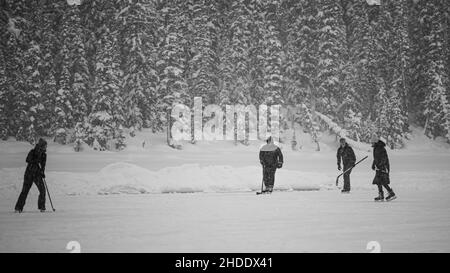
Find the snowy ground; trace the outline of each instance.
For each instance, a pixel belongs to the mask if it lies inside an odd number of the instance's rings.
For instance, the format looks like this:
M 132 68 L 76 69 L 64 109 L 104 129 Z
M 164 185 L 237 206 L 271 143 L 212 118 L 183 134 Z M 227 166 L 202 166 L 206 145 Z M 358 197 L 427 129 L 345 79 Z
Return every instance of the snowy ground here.
M 406 150 L 389 152 L 392 168 L 391 180 L 399 198 L 392 202 L 378 203 L 372 202 L 377 190 L 370 184 L 374 173 L 370 170 L 371 156 L 368 151 L 356 151 L 358 159 L 369 154 L 369 159 L 363 162 L 352 174 L 352 194 L 343 195 L 333 186 L 336 174 L 335 147 L 330 143 L 323 143 L 321 153 L 305 146 L 302 151 L 289 151 L 288 146 L 284 148 L 286 165 L 277 173 L 276 188 L 281 189 L 270 196 L 256 196 L 254 191 L 260 189 L 261 173 L 257 156 L 258 145 L 236 147 L 229 143 L 200 143 L 186 146 L 182 151 L 174 150 L 163 144 L 163 138 L 154 140 L 144 148 L 139 146 L 139 139 L 125 151 L 118 153 L 101 153 L 90 151 L 75 153 L 68 148 L 52 144 L 49 148 L 47 180 L 57 212 L 40 214 L 36 209 L 37 189 L 32 187 L 23 215 L 13 214 L 12 210 L 21 187 L 24 165 L 23 161 L 30 146 L 14 142 L 0 142 L 0 252 L 68 252 L 65 247 L 69 241 L 79 241 L 83 252 L 330 252 L 368 252 L 366 246 L 369 241 L 379 241 L 382 252 L 450 252 L 450 151 L 448 146 L 428 141 L 416 136 L 410 142 Z

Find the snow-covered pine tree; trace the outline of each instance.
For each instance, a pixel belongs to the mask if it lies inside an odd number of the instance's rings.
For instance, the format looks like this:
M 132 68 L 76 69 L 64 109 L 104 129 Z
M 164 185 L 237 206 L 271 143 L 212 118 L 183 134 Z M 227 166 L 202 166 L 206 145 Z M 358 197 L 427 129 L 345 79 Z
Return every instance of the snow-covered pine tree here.
M 407 119 L 402 110 L 402 103 L 395 88 L 387 86 L 381 77 L 378 81 L 378 85 L 380 89 L 376 97 L 375 110 L 376 108 L 376 119 L 377 133 L 382 136 L 387 140 L 387 145 L 392 149 L 397 148 L 401 148 L 405 137 L 404 128 Z
M 377 42 L 375 33 L 376 29 L 376 21 L 369 22 L 367 7 L 365 1 L 353 0 L 349 0 L 346 4 L 346 14 L 348 19 L 347 34 L 349 61 L 348 67 L 350 71 L 346 72 L 351 76 L 347 79 L 348 83 L 346 85 L 352 92 L 356 96 L 351 99 L 354 100 L 355 106 L 359 106 L 355 111 L 361 111 L 364 116 L 370 116 L 374 110 L 373 106 L 374 98 L 378 90 L 376 83 L 377 66 Z
M 450 97 L 450 1 L 445 1 L 446 8 L 444 10 L 444 17 L 446 21 L 446 34 L 445 32 L 446 39 L 446 43 L 444 47 L 445 50 L 446 48 L 446 51 L 443 56 L 447 56 L 447 65 L 446 63 L 447 71 L 447 97 Z
M 376 106 L 374 114 L 377 121 L 377 125 L 381 126 L 378 130 L 388 138 L 389 145 L 393 148 L 399 148 L 403 146 L 403 138 L 408 130 L 408 119 L 405 110 L 407 97 L 408 80 L 406 76 L 408 61 L 409 40 L 407 36 L 406 17 L 405 18 L 406 1 L 389 1 L 382 2 L 384 3 L 378 7 L 378 18 L 373 20 L 371 24 L 377 46 L 375 50 L 377 66 L 375 70 L 378 78 L 377 85 L 380 90 L 376 102 L 381 103 Z M 389 124 L 380 123 L 378 120 L 384 120 L 378 114 L 386 115 L 386 120 Z
M 8 118 L 6 109 L 7 97 L 7 87 L 6 82 L 7 84 L 6 72 L 5 61 L 5 57 L 3 53 L 3 46 L 0 42 L 0 48 L 1 46 L 2 50 L 0 50 L 0 139 L 2 140 L 6 140 L 8 136 Z M 0 31 L 0 37 L 3 37 L 2 33 Z M 1 30 L 3 28 L 1 27 L 0 27 Z
M 122 96 L 120 93 L 120 59 L 119 48 L 117 44 L 117 35 L 105 24 L 103 31 L 102 39 L 98 41 L 97 47 L 96 72 L 96 83 L 94 87 L 94 92 L 92 104 L 92 111 L 89 116 L 86 130 L 87 132 L 87 141 L 89 145 L 96 145 L 98 149 L 102 150 L 119 148 L 120 149 L 124 147 L 124 134 L 122 125 L 125 123 L 124 116 L 124 106 Z M 114 16 L 113 10 L 109 10 L 109 15 Z
M 317 103 L 320 98 L 320 94 L 317 87 L 321 85 L 318 75 L 318 67 L 320 59 L 319 48 L 319 24 L 318 17 L 319 11 L 317 2 L 305 1 L 293 3 L 290 11 L 293 21 L 289 28 L 289 32 L 286 39 L 288 48 L 287 59 L 289 63 L 286 67 L 286 75 L 289 79 L 285 81 L 291 91 L 288 97 L 288 102 L 300 105 L 305 117 L 302 123 L 303 127 L 307 130 L 317 144 L 317 149 L 319 150 L 318 140 L 319 134 L 315 116 Z
M 55 59 L 57 59 L 59 49 L 58 32 L 56 25 L 59 23 L 56 19 L 58 15 L 58 9 L 62 3 L 56 2 L 48 2 L 44 5 L 41 3 L 36 2 L 33 14 L 33 21 L 37 28 L 32 30 L 34 33 L 34 38 L 39 46 L 40 55 L 38 67 L 39 75 L 41 100 L 39 101 L 44 108 L 40 110 L 39 117 L 39 122 L 42 129 L 41 135 L 52 136 L 54 132 L 50 131 L 55 119 L 55 110 L 54 112 L 56 94 L 55 65 Z
M 41 53 L 39 45 L 33 40 L 31 40 L 28 48 L 22 58 L 23 64 L 23 69 L 22 73 L 24 80 L 24 98 L 23 96 L 24 111 L 20 126 L 23 128 L 21 138 L 31 143 L 34 143 L 38 136 L 43 134 L 43 131 L 41 119 L 44 108 L 45 109 L 42 103 L 42 85 L 40 79 L 40 73 L 39 68 L 41 60 Z
M 263 104 L 266 98 L 266 92 L 264 88 L 264 64 L 265 62 L 264 55 L 263 38 L 265 25 L 264 20 L 264 6 L 262 1 L 252 0 L 245 3 L 248 11 L 250 12 L 250 19 L 249 26 L 251 33 L 249 57 L 250 56 L 249 62 L 250 84 L 249 82 L 250 88 L 249 92 L 254 104 Z
M 442 79 L 439 74 L 431 70 L 429 73 L 433 75 L 434 73 L 434 77 L 432 80 L 429 93 L 426 98 L 424 102 L 424 116 L 426 117 L 425 128 L 425 134 L 430 137 L 435 138 L 439 136 L 443 136 L 450 142 L 450 104 L 447 97 L 445 87 Z
M 187 40 L 186 35 L 188 31 L 187 26 L 188 19 L 185 9 L 186 2 L 182 0 L 175 0 L 173 1 L 167 1 L 160 7 L 158 12 L 161 13 L 161 25 L 158 33 L 161 35 L 159 48 L 160 48 L 159 58 L 156 64 L 158 69 L 159 76 L 158 99 L 157 107 L 161 113 L 166 113 L 171 108 L 174 103 L 183 103 L 190 106 L 188 95 L 187 82 L 185 77 L 186 69 L 186 57 L 185 50 L 187 47 Z M 163 117 L 162 121 L 168 122 Z
M 8 93 L 8 88 L 7 86 L 8 78 L 6 74 L 7 57 L 6 55 L 7 49 L 7 45 L 6 41 L 8 40 L 9 34 L 7 30 L 8 20 L 9 18 L 6 12 L 5 13 L 6 9 L 3 9 L 0 13 L 0 139 L 6 140 L 8 136 L 8 130 L 9 126 L 8 121 L 9 116 L 7 111 Z
M 58 88 L 56 100 L 56 122 L 54 125 L 54 130 L 62 129 L 66 130 L 73 129 L 76 123 L 82 121 L 88 111 L 87 101 L 90 101 L 89 82 L 89 73 L 84 42 L 84 33 L 80 18 L 80 10 L 78 5 L 64 5 L 63 10 L 62 26 L 60 37 L 62 45 L 60 56 L 62 60 L 61 67 L 61 73 L 59 76 Z
M 330 0 L 322 0 L 318 2 L 318 28 L 317 32 L 318 46 L 318 84 L 317 89 L 320 102 L 319 108 L 322 113 L 331 114 L 335 114 L 336 109 L 338 102 L 342 102 L 345 97 L 341 83 L 343 79 L 343 70 L 345 62 L 346 52 L 345 27 L 343 19 L 343 9 L 340 1 Z
M 424 1 L 419 17 L 419 21 L 424 32 L 424 43 L 426 47 L 424 54 L 424 60 L 426 69 L 423 73 L 426 81 L 427 89 L 421 91 L 426 93 L 423 103 L 423 113 L 425 121 L 424 125 L 425 133 L 429 136 L 434 138 L 438 136 L 446 137 L 449 142 L 449 137 L 450 123 L 449 106 L 446 88 L 448 84 L 446 61 L 443 57 L 446 52 L 448 52 L 448 48 L 445 48 L 446 44 L 446 30 L 447 24 L 445 16 L 446 12 L 446 1 L 441 0 L 435 1 Z
M 320 147 L 319 140 L 321 135 L 320 130 L 319 124 L 316 121 L 314 117 L 314 113 L 311 112 L 311 106 L 309 106 L 304 103 L 300 104 L 301 114 L 302 112 L 301 119 L 301 124 L 307 131 L 310 135 L 313 141 L 314 142 L 315 142 L 317 146 L 316 150 L 320 152 Z
M 280 6 L 282 4 L 277 0 L 275 1 L 264 1 L 264 7 L 265 13 L 262 15 L 264 26 L 262 30 L 262 43 L 264 63 L 264 89 L 266 94 L 264 103 L 268 104 L 283 104 L 282 85 L 283 78 L 282 75 L 282 54 L 283 54 L 279 31 L 277 25 Z
M 360 112 L 356 113 L 350 108 L 349 107 L 346 111 L 344 120 L 344 124 L 346 129 L 348 133 L 348 137 L 358 142 L 361 142 L 362 138 L 361 139 L 361 134 L 362 128 L 361 130 L 362 124 L 361 126 L 362 120 L 362 116 Z
M 2 48 L 4 59 L 5 79 L 6 93 L 4 94 L 5 108 L 4 110 L 8 118 L 7 135 L 16 137 L 17 140 L 26 140 L 26 113 L 28 106 L 26 99 L 25 81 L 22 74 L 23 70 L 23 55 L 27 48 L 27 42 L 29 42 L 29 37 L 23 33 L 27 28 L 29 24 L 27 17 L 28 11 L 26 1 L 21 0 L 17 1 L 8 1 L 2 3 L 2 17 L 7 23 L 3 25 L 2 34 Z
M 226 15 L 227 23 L 223 25 L 226 31 L 220 43 L 221 47 L 220 61 L 221 65 L 220 70 L 220 79 L 221 83 L 220 87 L 219 100 L 221 105 L 230 104 L 251 104 L 250 91 L 250 70 L 249 66 L 251 39 L 250 22 L 251 24 L 251 12 L 246 5 L 245 1 L 239 0 L 231 3 Z
M 126 127 L 132 128 L 132 135 L 135 130 L 139 130 L 143 127 L 150 127 L 156 130 L 158 126 L 158 115 L 155 108 L 157 101 L 156 86 L 158 82 L 158 76 L 156 64 L 157 52 L 156 48 L 158 41 L 156 34 L 158 28 L 156 24 L 156 9 L 155 2 L 150 0 L 137 0 L 123 3 L 117 17 L 121 24 L 119 36 L 119 41 L 122 47 L 121 52 L 122 57 L 121 67 L 124 73 L 122 84 L 122 93 L 126 107 L 125 112 Z
M 285 100 L 288 105 L 296 105 L 304 100 L 305 97 L 303 84 L 301 80 L 301 64 L 299 56 L 299 44 L 298 39 L 299 29 L 302 23 L 299 17 L 302 11 L 302 6 L 300 1 L 293 1 L 295 2 L 290 2 L 285 13 L 288 18 L 289 23 L 287 26 L 287 32 L 285 49 L 286 48 L 283 73 L 284 71 L 284 86 L 286 89 L 286 93 Z
M 218 32 L 217 21 L 217 2 L 212 0 L 198 1 L 189 0 L 189 8 L 192 12 L 192 19 L 191 23 L 192 33 L 192 43 L 189 50 L 191 57 L 189 60 L 189 90 L 192 92 L 190 97 L 202 97 L 205 104 L 215 103 L 217 95 L 217 78 L 218 72 L 217 63 L 218 57 L 216 53 Z

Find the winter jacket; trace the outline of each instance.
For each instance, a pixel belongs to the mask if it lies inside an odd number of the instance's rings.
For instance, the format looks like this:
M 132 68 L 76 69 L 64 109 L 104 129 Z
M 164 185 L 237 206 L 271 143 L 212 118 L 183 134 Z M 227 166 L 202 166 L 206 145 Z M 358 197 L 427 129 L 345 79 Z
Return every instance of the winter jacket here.
M 260 149 L 259 158 L 262 165 L 267 168 L 281 168 L 283 163 L 283 155 L 279 147 L 272 143 L 270 143 L 265 145 Z
M 341 157 L 344 166 L 352 166 L 355 164 L 356 160 L 356 158 L 353 150 L 347 143 L 343 146 L 345 147 L 339 147 L 339 149 L 337 151 L 337 165 L 340 166 L 341 164 Z
M 26 159 L 26 161 L 28 164 L 26 170 L 26 174 L 35 176 L 38 175 L 42 177 L 44 175 L 46 163 L 47 156 L 45 151 L 36 146 L 34 149 L 30 150 Z
M 386 149 L 385 148 L 386 144 L 382 141 L 378 141 L 378 142 L 373 144 L 373 155 L 374 159 L 373 161 L 372 168 L 373 170 L 377 170 L 385 173 L 389 173 L 390 171 L 390 167 L 389 160 Z

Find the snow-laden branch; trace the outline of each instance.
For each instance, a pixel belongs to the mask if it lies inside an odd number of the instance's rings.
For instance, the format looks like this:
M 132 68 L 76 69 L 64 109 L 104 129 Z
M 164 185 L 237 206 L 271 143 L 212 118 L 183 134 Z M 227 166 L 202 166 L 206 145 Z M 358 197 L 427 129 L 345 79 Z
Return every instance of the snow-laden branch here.
M 370 145 L 366 143 L 358 142 L 354 140 L 349 138 L 347 130 L 346 130 L 342 128 L 330 118 L 327 116 L 321 113 L 316 111 L 316 115 L 322 122 L 326 124 L 329 129 L 340 138 L 345 138 L 348 144 L 354 148 L 355 148 L 362 151 L 370 151 Z

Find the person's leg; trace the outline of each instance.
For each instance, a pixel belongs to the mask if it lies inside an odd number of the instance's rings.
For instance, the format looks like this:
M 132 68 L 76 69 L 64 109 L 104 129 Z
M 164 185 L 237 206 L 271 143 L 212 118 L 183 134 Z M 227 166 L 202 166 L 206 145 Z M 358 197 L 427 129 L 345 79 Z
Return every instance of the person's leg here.
M 26 201 L 27 196 L 32 185 L 33 181 L 31 176 L 27 174 L 25 174 L 24 179 L 23 187 L 15 206 L 15 210 L 20 211 L 22 211 Z
M 386 189 L 388 192 L 388 196 L 386 198 L 387 201 L 390 201 L 396 198 L 396 196 L 392 188 L 389 186 L 390 182 L 389 174 L 385 174 L 384 184 L 383 185 Z
M 267 190 L 269 183 L 269 178 L 270 174 L 269 169 L 266 165 L 266 167 L 263 167 L 263 178 L 264 186 L 264 190 Z
M 392 188 L 389 188 L 391 187 L 387 184 L 382 185 L 384 186 L 384 187 L 389 193 L 392 192 Z
M 378 184 L 380 185 L 376 185 L 378 186 L 378 192 L 383 194 L 383 189 L 382 185 Z
M 274 182 L 275 176 L 276 168 L 272 168 L 270 169 L 269 184 L 269 191 L 272 191 L 274 186 Z
M 39 191 L 38 204 L 38 209 L 41 210 L 46 210 L 45 205 L 45 201 L 46 193 L 45 186 L 43 180 L 39 175 L 38 177 L 36 177 L 34 181 Z
M 351 170 L 347 172 L 343 175 L 344 177 L 344 185 L 343 190 L 346 191 L 350 191 L 351 188 L 350 183 L 350 176 Z M 344 166 L 344 172 L 350 168 L 350 166 Z
M 382 201 L 384 200 L 384 196 L 383 187 L 381 184 L 377 184 L 378 188 L 378 197 L 377 197 L 373 200 L 378 201 Z

